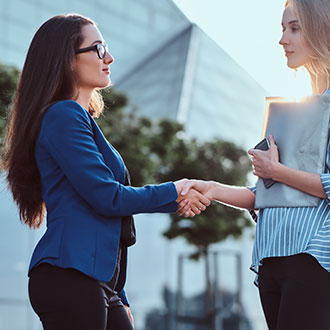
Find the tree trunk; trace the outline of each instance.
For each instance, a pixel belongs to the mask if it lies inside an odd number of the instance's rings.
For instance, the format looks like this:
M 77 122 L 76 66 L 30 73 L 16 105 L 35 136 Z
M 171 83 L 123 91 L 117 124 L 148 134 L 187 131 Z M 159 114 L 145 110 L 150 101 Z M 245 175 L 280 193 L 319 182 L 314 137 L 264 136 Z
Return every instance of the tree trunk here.
M 205 247 L 204 251 L 205 265 L 205 276 L 206 282 L 205 301 L 205 305 L 204 312 L 206 324 L 206 329 L 209 330 L 213 330 L 214 326 L 214 320 L 213 316 L 214 312 L 212 294 L 211 289 L 212 291 L 210 273 L 210 269 L 209 256 L 208 247 Z

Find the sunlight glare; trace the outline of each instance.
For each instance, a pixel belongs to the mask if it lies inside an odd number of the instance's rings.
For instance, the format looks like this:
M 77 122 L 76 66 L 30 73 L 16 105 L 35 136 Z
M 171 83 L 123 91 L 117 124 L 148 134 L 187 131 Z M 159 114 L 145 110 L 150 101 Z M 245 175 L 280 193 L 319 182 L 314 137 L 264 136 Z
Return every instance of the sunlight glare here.
M 282 82 L 285 91 L 287 92 L 285 94 L 280 96 L 291 98 L 298 99 L 304 98 L 303 97 L 312 95 L 311 83 L 310 82 L 310 77 L 306 69 L 302 68 L 300 68 L 296 71 L 292 71 L 294 70 L 289 69 L 287 78 L 289 78 Z

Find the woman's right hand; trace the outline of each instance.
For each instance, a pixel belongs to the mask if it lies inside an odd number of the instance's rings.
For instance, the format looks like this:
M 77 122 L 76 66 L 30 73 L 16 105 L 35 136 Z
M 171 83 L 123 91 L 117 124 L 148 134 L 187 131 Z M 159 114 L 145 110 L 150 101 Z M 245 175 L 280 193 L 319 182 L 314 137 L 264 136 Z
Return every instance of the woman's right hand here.
M 214 182 L 212 181 L 208 181 L 192 179 L 191 180 L 187 180 L 185 181 L 181 191 L 181 196 L 185 196 L 188 192 L 190 189 L 194 189 L 200 192 L 204 196 L 210 200 L 214 198 L 213 194 Z
M 211 197 L 210 199 L 207 193 L 208 188 L 204 185 L 209 182 L 198 180 L 194 180 L 182 179 L 174 183 L 176 186 L 178 195 L 178 199 L 176 200 L 179 204 L 177 212 L 180 216 L 184 215 L 186 217 L 192 217 L 199 214 L 207 208 L 210 204 Z
M 251 190 L 246 187 L 232 186 L 213 181 L 193 180 L 186 180 L 182 186 L 181 195 L 183 197 L 187 196 L 187 193 L 192 190 L 196 190 L 209 200 L 219 202 L 223 204 L 235 207 L 246 209 L 253 209 L 255 202 L 255 194 Z M 185 199 L 183 199 L 179 206 L 177 213 L 182 214 L 181 209 L 187 210 L 184 207 Z

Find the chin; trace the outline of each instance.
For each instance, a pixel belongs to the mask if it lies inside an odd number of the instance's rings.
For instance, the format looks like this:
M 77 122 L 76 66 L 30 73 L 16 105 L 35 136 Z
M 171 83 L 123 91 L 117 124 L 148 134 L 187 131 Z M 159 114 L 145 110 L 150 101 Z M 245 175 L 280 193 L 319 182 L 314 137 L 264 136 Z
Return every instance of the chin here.
M 287 66 L 291 69 L 297 69 L 298 67 L 298 66 L 288 63 Z
M 302 60 L 298 61 L 293 59 L 294 58 L 288 58 L 287 62 L 287 66 L 292 69 L 297 69 L 301 67 L 306 65 L 306 61 Z
M 303 66 L 305 64 L 294 63 L 290 63 L 290 61 L 288 61 L 287 66 L 292 69 L 298 69 L 298 68 Z
M 108 80 L 104 82 L 99 84 L 97 87 L 98 88 L 103 89 L 108 87 L 112 85 L 111 82 L 111 81 L 109 78 Z

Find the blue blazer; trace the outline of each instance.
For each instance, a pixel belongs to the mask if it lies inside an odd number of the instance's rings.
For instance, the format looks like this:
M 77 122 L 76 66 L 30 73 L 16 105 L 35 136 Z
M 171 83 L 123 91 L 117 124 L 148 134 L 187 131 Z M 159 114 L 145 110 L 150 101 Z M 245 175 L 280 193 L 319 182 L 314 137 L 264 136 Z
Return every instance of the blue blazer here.
M 67 100 L 58 102 L 50 107 L 44 115 L 36 144 L 36 159 L 40 174 L 42 186 L 42 194 L 47 210 L 47 230 L 38 243 L 33 253 L 29 271 L 38 264 L 46 262 L 56 266 L 67 268 L 74 268 L 99 281 L 106 282 L 110 280 L 114 274 L 120 239 L 122 217 L 140 213 L 148 213 L 159 212 L 167 213 L 177 211 L 177 193 L 173 182 L 156 185 L 150 185 L 138 188 L 124 185 L 125 179 L 125 165 L 119 153 L 107 142 L 95 121 L 86 110 L 74 101 Z M 127 249 L 123 248 L 119 278 L 116 289 L 124 304 L 128 304 L 124 289 L 126 274 Z

